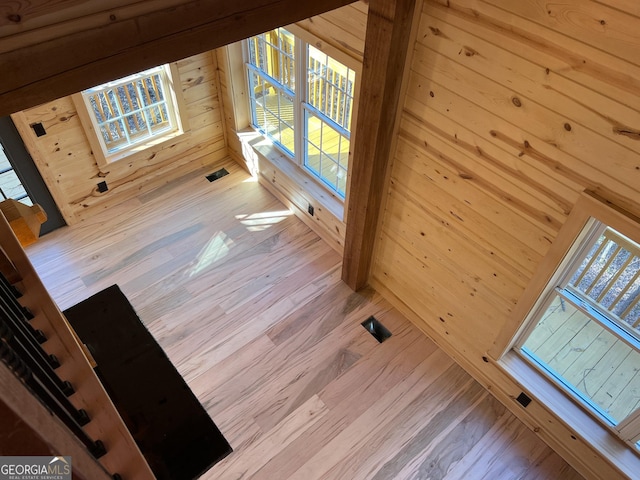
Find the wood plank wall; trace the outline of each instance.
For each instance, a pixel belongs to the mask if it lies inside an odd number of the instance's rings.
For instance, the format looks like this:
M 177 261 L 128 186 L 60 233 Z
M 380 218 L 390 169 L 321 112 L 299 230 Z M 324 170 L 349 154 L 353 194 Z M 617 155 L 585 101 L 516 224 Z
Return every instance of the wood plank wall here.
M 138 155 L 112 163 L 108 169 L 100 169 L 96 163 L 71 97 L 66 97 L 11 115 L 67 223 L 73 224 L 104 209 L 133 197 L 143 191 L 147 191 L 162 185 L 173 179 L 206 165 L 216 162 L 227 154 L 221 108 L 219 100 L 216 58 L 212 52 L 207 52 L 178 61 L 179 84 L 183 94 L 190 131 L 170 143 L 151 148 Z M 29 125 L 40 122 L 48 133 L 38 138 Z M 97 190 L 97 183 L 107 181 L 109 191 L 102 193 Z
M 295 0 L 246 0 L 242 2 L 231 2 L 224 0 L 151 0 L 143 2 L 132 0 L 103 0 L 99 2 L 88 2 L 84 0 L 31 0 L 27 1 L 0 2 L 0 65 L 4 68 L 0 80 L 0 116 L 29 108 L 66 95 L 164 63 L 171 62 L 223 46 L 261 32 L 349 4 L 355 0 L 317 0 L 310 2 Z
M 633 2 L 568 0 L 551 4 L 541 0 L 518 2 L 507 0 L 424 0 L 407 90 L 372 272 L 372 284 L 412 312 L 418 325 L 470 370 L 487 371 L 488 383 L 496 379 L 482 360 L 506 324 L 515 305 L 583 189 L 588 189 L 637 215 L 640 210 L 640 10 Z
M 329 197 L 336 197 L 322 187 L 314 185 L 312 181 L 305 180 L 306 185 L 302 185 L 290 177 L 298 169 L 281 155 L 273 155 L 269 158 L 274 162 L 261 161 L 249 148 L 244 147 L 237 133 L 250 130 L 250 115 L 241 45 L 237 43 L 217 50 L 220 74 L 221 94 L 224 107 L 226 132 L 230 153 L 239 163 L 259 178 L 262 183 L 300 218 L 342 255 L 346 228 L 342 202 Z M 360 1 L 296 23 L 290 29 L 301 29 L 305 32 L 293 32 L 297 34 L 308 32 L 321 41 L 362 64 L 368 7 L 368 2 Z M 314 205 L 315 209 L 313 217 L 308 214 L 307 209 L 308 204 Z
M 308 31 L 318 38 L 348 55 L 362 62 L 364 51 L 368 5 L 368 1 L 361 0 L 354 3 L 295 23 L 300 27 Z

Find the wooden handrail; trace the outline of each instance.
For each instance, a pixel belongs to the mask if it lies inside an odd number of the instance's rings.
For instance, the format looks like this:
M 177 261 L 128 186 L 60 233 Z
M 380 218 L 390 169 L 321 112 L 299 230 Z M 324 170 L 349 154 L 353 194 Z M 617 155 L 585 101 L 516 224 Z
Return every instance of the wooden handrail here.
M 150 480 L 155 478 L 147 463 L 92 368 L 66 319 L 50 296 L 15 235 L 4 215 L 0 215 L 0 247 L 21 278 L 19 285 L 23 295 L 20 299 L 21 304 L 29 309 L 36 316 L 31 322 L 34 327 L 43 331 L 48 340 L 42 346 L 48 354 L 53 354 L 59 359 L 64 376 L 75 387 L 75 393 L 69 398 L 75 407 L 88 411 L 91 420 L 84 428 L 88 435 L 103 442 L 108 452 L 100 459 L 100 464 L 111 473 L 118 473 L 125 479 Z M 23 420 L 42 435 L 43 439 L 62 455 L 78 450 L 76 438 L 50 415 L 41 415 L 43 409 L 36 406 L 39 402 L 20 382 L 11 380 L 11 373 L 2 365 L 0 371 L 0 398 Z M 84 478 L 109 478 L 88 474 Z

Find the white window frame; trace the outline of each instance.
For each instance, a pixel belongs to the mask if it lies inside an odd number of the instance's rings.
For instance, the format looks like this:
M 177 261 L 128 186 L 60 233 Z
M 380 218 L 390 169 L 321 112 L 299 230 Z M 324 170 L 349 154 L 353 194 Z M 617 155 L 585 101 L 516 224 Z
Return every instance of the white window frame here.
M 173 140 L 187 131 L 186 124 L 180 112 L 186 112 L 180 88 L 176 88 L 175 83 L 179 78 L 176 63 L 156 67 L 91 88 L 72 96 L 80 120 L 85 131 L 98 165 L 104 167 L 116 161 L 130 157 L 147 149 Z M 128 127 L 121 129 L 123 135 L 126 139 L 122 145 L 112 148 L 105 142 L 100 123 L 94 112 L 89 99 L 95 95 L 99 95 L 140 79 L 154 76 L 160 79 L 164 99 L 160 102 L 149 103 L 136 111 L 147 118 L 147 134 L 135 139 L 130 139 Z M 165 106 L 168 117 L 168 126 L 157 131 L 152 131 L 148 119 L 147 111 L 157 105 Z M 126 121 L 125 117 L 130 116 L 132 112 L 122 113 L 115 110 L 122 107 L 122 104 L 113 106 L 113 117 L 108 121 L 113 122 L 119 119 Z M 143 97 L 145 93 L 138 90 L 139 96 Z
M 284 84 L 281 80 L 272 77 L 257 66 L 250 63 L 250 57 L 248 43 L 251 38 L 243 42 L 243 48 L 244 62 L 247 73 L 247 84 L 249 95 L 249 111 L 251 119 L 251 125 L 264 135 L 273 141 L 276 146 L 286 155 L 290 158 L 296 158 L 296 153 L 298 150 L 298 141 L 295 137 L 299 129 L 298 121 L 299 117 L 298 109 L 299 99 L 298 88 L 291 89 L 289 86 Z M 273 88 L 278 91 L 280 96 L 286 96 L 292 98 L 292 106 L 294 118 L 292 127 L 294 133 L 294 146 L 293 150 L 290 149 L 274 136 L 270 135 L 265 131 L 259 128 L 256 120 L 257 114 L 253 107 L 255 99 L 255 87 L 251 79 L 254 74 L 257 76 L 262 77 L 264 81 L 272 85 Z M 300 58 L 298 50 L 298 43 L 295 39 L 295 35 L 289 32 L 294 38 L 295 45 L 293 57 L 295 68 L 294 78 L 299 78 L 298 71 L 298 63 L 296 59 Z M 281 69 L 284 69 L 281 61 Z M 282 121 L 281 117 L 277 118 Z
M 341 171 L 344 182 L 344 191 L 337 184 L 333 185 L 321 175 L 308 165 L 307 136 L 308 116 L 313 115 L 317 117 L 326 125 L 338 134 L 341 142 L 344 137 L 349 142 L 353 141 L 352 129 L 355 125 L 355 105 L 360 72 L 356 61 L 335 51 L 330 51 L 320 42 L 315 42 L 298 30 L 290 27 L 283 28 L 295 37 L 295 79 L 305 79 L 304 83 L 296 80 L 295 91 L 291 91 L 288 87 L 264 73 L 259 73 L 294 100 L 293 107 L 294 119 L 293 123 L 294 139 L 294 146 L 293 151 L 279 142 L 277 138 L 270 137 L 256 125 L 253 104 L 253 90 L 250 76 L 259 70 L 249 62 L 248 39 L 243 42 L 243 52 L 249 98 L 249 109 L 252 127 L 271 140 L 276 148 L 280 151 L 309 178 L 327 190 L 343 204 L 347 197 L 348 181 L 348 167 L 344 167 L 340 154 L 336 166 Z M 308 50 L 309 45 L 345 66 L 354 78 L 350 99 L 350 124 L 348 129 L 338 123 L 308 102 L 309 93 Z M 348 151 L 346 157 L 347 162 L 350 156 Z
M 597 235 L 598 221 L 640 244 L 640 219 L 608 204 L 594 195 L 585 193 L 581 196 L 516 307 L 511 325 L 507 324 L 489 354 L 505 372 L 526 388 L 531 395 L 556 414 L 587 441 L 603 452 L 613 453 L 614 439 L 608 440 L 599 433 L 604 429 L 627 444 L 631 452 L 640 453 L 637 443 L 640 439 L 640 408 L 634 411 L 614 426 L 575 394 L 569 393 L 565 387 L 548 375 L 544 374 L 516 351 L 537 323 L 539 316 L 535 313 L 546 310 L 547 293 L 562 283 L 563 270 L 574 257 L 579 256 L 590 235 Z M 621 452 L 619 459 L 625 456 Z

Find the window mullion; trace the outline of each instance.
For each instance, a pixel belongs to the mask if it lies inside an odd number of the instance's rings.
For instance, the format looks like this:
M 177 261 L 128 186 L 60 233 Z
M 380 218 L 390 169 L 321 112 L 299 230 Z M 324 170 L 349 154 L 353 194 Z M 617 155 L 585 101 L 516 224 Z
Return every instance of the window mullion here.
M 523 330 L 518 338 L 517 342 L 514 344 L 514 348 L 519 350 L 527 340 L 532 331 L 537 327 L 537 321 L 531 321 L 531 319 L 540 318 L 545 311 L 546 311 L 557 296 L 556 289 L 548 289 L 544 295 L 542 300 L 530 313 L 528 317 L 526 329 Z
M 600 306 L 591 301 L 589 297 L 584 297 L 576 290 L 568 286 L 564 289 L 558 288 L 556 290 L 557 294 L 571 303 L 579 310 L 606 329 L 618 338 L 626 343 L 632 348 L 639 349 L 638 341 L 632 332 L 624 325 L 612 320 Z
M 126 139 L 127 145 L 131 143 L 130 133 L 127 125 L 126 124 L 126 120 L 123 115 L 124 112 L 118 112 L 116 116 L 113 111 L 114 117 L 109 123 L 116 123 L 116 127 L 119 131 L 120 129 L 118 122 L 122 122 L 122 132 Z M 115 87 L 110 91 L 114 92 L 114 98 L 118 98 L 117 87 Z M 107 101 L 107 105 L 111 107 L 108 95 L 106 97 Z
M 336 122 L 326 114 L 319 110 L 309 103 L 305 101 L 305 108 L 311 112 L 315 115 L 320 118 L 332 128 L 341 134 L 344 138 L 350 139 L 350 132 Z
M 249 72 L 254 72 L 264 80 L 271 84 L 285 93 L 295 97 L 295 91 L 293 91 L 287 86 L 258 68 L 254 65 L 247 63 L 246 66 Z
M 134 84 L 137 90 L 141 100 L 144 104 L 144 108 L 142 108 L 142 114 L 145 119 L 148 135 L 151 135 L 150 120 L 148 110 L 147 96 L 144 93 L 140 84 L 141 82 L 136 81 Z
M 575 251 L 572 261 L 568 263 L 561 278 L 558 280 L 557 285 L 564 289 L 578 269 L 581 263 L 581 259 L 587 256 L 591 247 L 603 233 L 607 226 L 601 222 L 593 221 L 587 226 L 585 235 L 580 240 L 580 247 Z
M 294 138 L 295 162 L 302 167 L 307 153 L 306 143 L 304 139 L 307 135 L 307 127 L 305 118 L 303 105 L 307 101 L 308 91 L 308 75 L 307 71 L 308 57 L 307 43 L 295 36 L 295 51 L 294 60 L 296 76 L 295 89 L 294 114 Z

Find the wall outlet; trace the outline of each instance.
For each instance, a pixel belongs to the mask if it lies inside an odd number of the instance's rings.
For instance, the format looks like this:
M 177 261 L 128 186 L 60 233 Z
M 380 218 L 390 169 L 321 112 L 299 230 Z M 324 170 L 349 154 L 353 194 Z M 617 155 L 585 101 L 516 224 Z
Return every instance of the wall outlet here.
M 310 204 L 308 204 L 308 213 L 312 216 L 314 216 L 314 207 Z
M 103 193 L 107 191 L 108 191 L 108 187 L 106 181 L 103 181 L 99 183 L 98 182 L 97 187 L 99 192 Z
M 42 123 L 34 123 L 30 125 L 37 137 L 40 137 L 46 135 L 46 131 Z

